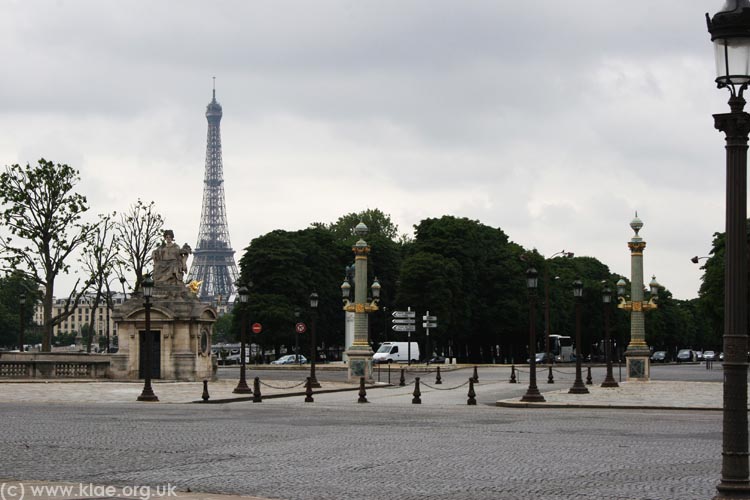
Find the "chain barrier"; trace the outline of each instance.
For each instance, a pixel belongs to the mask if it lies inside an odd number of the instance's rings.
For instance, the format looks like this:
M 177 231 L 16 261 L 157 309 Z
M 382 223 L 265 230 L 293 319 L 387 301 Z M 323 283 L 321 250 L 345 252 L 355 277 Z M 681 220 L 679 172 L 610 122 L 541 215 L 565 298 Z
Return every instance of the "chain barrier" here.
M 420 385 L 422 385 L 434 390 L 451 390 L 458 389 L 465 386 L 469 384 L 469 380 L 457 386 L 449 388 L 445 388 L 441 387 L 440 388 L 432 386 L 429 384 L 425 382 L 420 379 Z
M 279 390 L 284 390 L 291 389 L 302 386 L 302 385 L 306 384 L 306 380 L 291 386 L 284 387 L 274 386 L 270 384 L 268 384 L 260 380 L 260 384 L 267 387 Z

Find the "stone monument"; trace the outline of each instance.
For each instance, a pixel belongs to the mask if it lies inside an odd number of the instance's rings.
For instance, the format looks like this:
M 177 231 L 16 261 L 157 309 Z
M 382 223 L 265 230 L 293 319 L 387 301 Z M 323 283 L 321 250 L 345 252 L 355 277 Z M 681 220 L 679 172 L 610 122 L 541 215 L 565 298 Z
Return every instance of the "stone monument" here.
M 216 378 L 216 369 L 211 350 L 213 325 L 217 317 L 216 310 L 208 304 L 201 302 L 196 295 L 199 283 L 184 284 L 183 278 L 187 270 L 187 258 L 192 253 L 187 243 L 181 247 L 175 243 L 173 230 L 164 230 L 162 243 L 153 253 L 153 277 L 154 283 L 150 312 L 150 330 L 153 341 L 152 359 L 155 366 L 153 378 L 168 380 L 197 381 Z M 110 370 L 110 378 L 138 379 L 143 377 L 144 370 L 141 353 L 145 346 L 146 319 L 143 293 L 136 293 L 114 310 L 113 318 L 117 326 L 119 341 L 119 351 L 113 355 Z

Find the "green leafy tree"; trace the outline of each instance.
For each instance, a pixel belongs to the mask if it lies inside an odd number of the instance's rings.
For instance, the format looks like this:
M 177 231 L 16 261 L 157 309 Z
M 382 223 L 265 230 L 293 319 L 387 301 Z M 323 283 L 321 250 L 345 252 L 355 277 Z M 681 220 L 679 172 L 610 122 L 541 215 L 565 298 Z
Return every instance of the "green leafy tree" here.
M 456 356 L 461 360 L 490 361 L 499 345 L 504 353 L 519 352 L 518 344 L 523 345 L 525 317 L 521 310 L 525 300 L 523 281 L 525 265 L 520 259 L 522 248 L 511 242 L 502 230 L 490 227 L 469 219 L 444 216 L 438 219 L 425 219 L 415 226 L 415 241 L 406 247 L 401 270 L 401 283 L 397 298 L 399 308 L 422 302 L 424 309 L 416 312 L 420 316 L 428 309 L 438 315 L 438 329 L 434 331 L 437 351 Z M 424 332 L 419 332 L 417 336 L 424 343 Z M 426 279 L 429 273 L 434 274 L 434 279 Z M 438 298 L 442 292 L 447 298 Z
M 214 324 L 213 331 L 213 343 L 226 343 L 234 340 L 233 321 L 234 323 L 234 312 L 229 312 L 220 316 Z
M 56 164 L 41 158 L 36 165 L 21 166 L 17 164 L 8 166 L 0 176 L 0 202 L 3 206 L 2 219 L 11 236 L 0 239 L 0 258 L 8 269 L 21 272 L 44 288 L 43 309 L 44 324 L 43 351 L 49 351 L 54 326 L 72 314 L 78 302 L 91 284 L 88 280 L 82 284 L 77 280 L 60 313 L 53 317 L 53 304 L 55 280 L 58 276 L 69 272 L 69 258 L 78 248 L 87 244 L 96 226 L 82 222 L 82 215 L 89 210 L 86 198 L 72 190 L 80 179 L 77 171 L 65 164 Z
M 22 273 L 12 272 L 0 278 L 0 346 L 10 348 L 18 346 L 21 322 L 24 324 L 24 339 L 26 344 L 37 344 L 33 334 L 33 314 L 40 297 L 36 289 L 36 283 Z M 21 316 L 21 306 L 19 300 L 22 294 L 25 298 L 25 303 L 23 307 L 23 316 Z
M 340 286 L 347 251 L 347 247 L 328 230 L 321 227 L 312 227 L 301 231 L 274 231 L 253 240 L 240 261 L 240 283 L 252 283 L 248 304 L 249 322 L 260 322 L 263 326 L 263 332 L 252 339 L 265 347 L 273 346 L 278 355 L 281 345 L 290 346 L 294 341 L 295 308 L 302 312 L 299 320 L 310 321 L 309 294 L 316 290 L 319 295 L 317 338 L 319 342 L 329 345 L 338 345 L 343 339 L 343 315 L 341 311 Z M 300 346 L 307 346 L 307 340 L 300 339 Z
M 379 234 L 391 240 L 395 240 L 399 237 L 398 226 L 392 222 L 390 215 L 384 213 L 378 209 L 368 209 L 355 213 L 354 212 L 341 216 L 335 223 L 327 224 L 314 224 L 326 228 L 336 235 L 336 239 L 345 240 L 355 235 L 354 228 L 362 221 L 368 228 L 370 235 Z

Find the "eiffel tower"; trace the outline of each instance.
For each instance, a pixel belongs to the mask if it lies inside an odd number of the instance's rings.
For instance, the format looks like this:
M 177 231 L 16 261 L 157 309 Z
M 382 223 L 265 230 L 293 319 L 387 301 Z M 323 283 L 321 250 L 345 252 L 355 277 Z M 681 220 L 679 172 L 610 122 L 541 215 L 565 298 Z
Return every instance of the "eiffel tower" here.
M 216 101 L 214 78 L 213 99 L 207 106 L 206 115 L 208 126 L 203 198 L 198 241 L 194 252 L 194 256 L 188 276 L 189 281 L 196 280 L 202 282 L 197 296 L 204 302 L 226 303 L 235 290 L 235 284 L 238 278 L 238 272 L 234 257 L 234 252 L 231 247 L 226 216 L 225 199 L 223 183 L 223 168 L 220 129 L 220 122 L 223 114 L 221 105 Z

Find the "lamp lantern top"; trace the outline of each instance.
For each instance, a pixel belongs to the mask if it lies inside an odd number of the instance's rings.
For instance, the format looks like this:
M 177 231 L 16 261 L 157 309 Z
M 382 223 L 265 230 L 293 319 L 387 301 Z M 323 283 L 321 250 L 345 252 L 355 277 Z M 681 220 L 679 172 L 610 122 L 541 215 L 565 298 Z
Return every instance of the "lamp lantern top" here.
M 379 299 L 381 290 L 381 286 L 376 276 L 371 286 L 372 296 L 375 299 Z
M 247 303 L 249 298 L 249 291 L 248 287 L 243 285 L 243 286 L 239 287 L 238 292 L 239 299 L 240 303 Z
M 578 298 L 582 297 L 583 293 L 583 283 L 580 279 L 576 279 L 578 280 L 573 281 L 572 285 L 574 297 Z
M 633 238 L 635 240 L 640 240 L 639 231 L 642 229 L 643 225 L 644 225 L 642 221 L 638 216 L 637 212 L 636 211 L 635 216 L 631 221 L 630 224 L 631 229 L 634 231 L 635 235 Z
M 618 296 L 624 296 L 626 291 L 626 286 L 627 284 L 623 277 L 616 283 Z
M 310 307 L 314 309 L 317 309 L 319 300 L 319 296 L 317 292 L 313 291 L 310 295 L 309 297 Z
M 356 225 L 354 230 L 355 234 L 361 238 L 363 238 L 368 234 L 369 230 L 367 226 L 361 221 Z
M 654 295 L 658 295 L 658 293 L 660 286 L 655 277 L 655 275 L 653 275 L 651 280 L 649 284 L 651 294 Z
M 347 280 L 345 279 L 341 285 L 341 289 L 343 298 L 349 298 L 351 286 Z
M 533 267 L 527 269 L 526 274 L 527 288 L 530 290 L 536 290 L 538 283 L 538 274 L 537 270 Z
M 719 88 L 728 87 L 733 95 L 737 94 L 735 85 L 740 85 L 739 96 L 750 81 L 750 0 L 727 0 L 721 10 L 712 17 L 706 14 L 707 27 L 714 45 L 715 53 L 717 76 L 715 80 Z
M 602 302 L 606 304 L 611 303 L 612 297 L 612 291 L 606 284 L 602 291 Z
M 154 281 L 150 274 L 142 281 L 142 288 L 144 297 L 151 297 L 153 293 Z
M 26 295 L 23 293 L 22 292 L 19 296 L 19 302 L 21 305 L 25 304 L 26 300 Z

